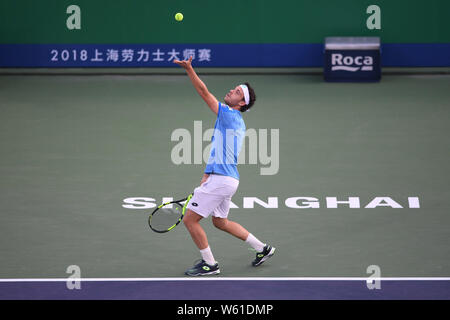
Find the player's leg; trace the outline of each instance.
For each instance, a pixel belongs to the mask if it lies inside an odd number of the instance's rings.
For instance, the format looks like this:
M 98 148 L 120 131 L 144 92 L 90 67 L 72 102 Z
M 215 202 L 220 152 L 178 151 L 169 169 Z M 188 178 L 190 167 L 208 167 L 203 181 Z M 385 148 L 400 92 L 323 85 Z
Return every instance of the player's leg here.
M 227 218 L 221 218 L 213 215 L 212 220 L 215 227 L 232 235 L 244 241 L 250 245 L 254 249 L 258 252 L 262 252 L 266 244 L 263 243 L 241 225 L 239 223 L 232 221 Z
M 248 238 L 249 234 L 249 231 L 248 231 L 241 225 L 237 223 L 226 218 L 222 218 L 213 216 L 212 221 L 215 227 L 232 235 L 244 241 Z
M 200 251 L 202 257 L 201 261 L 185 272 L 186 275 L 195 276 L 207 275 L 211 275 L 220 273 L 219 267 L 213 256 L 212 252 L 209 246 L 206 234 L 204 230 L 200 224 L 200 221 L 203 217 L 193 211 L 188 209 L 183 220 L 185 225 L 189 232 L 194 242 Z
M 252 264 L 255 267 L 260 265 L 274 254 L 275 248 L 269 245 L 262 242 L 253 235 L 242 226 L 236 222 L 229 220 L 228 216 L 231 198 L 227 198 L 214 210 L 212 219 L 214 226 L 221 230 L 226 232 L 242 240 L 249 244 L 256 252 L 256 257 Z
M 183 220 L 184 224 L 189 232 L 194 242 L 199 249 L 202 250 L 208 247 L 208 242 L 206 234 L 204 230 L 200 224 L 200 221 L 203 217 L 189 209 L 188 209 Z
M 193 276 L 202 275 L 207 275 L 220 273 L 218 264 L 215 260 L 210 247 L 209 246 L 206 234 L 200 223 L 202 218 L 207 218 L 219 204 L 223 201 L 223 197 L 209 190 L 208 187 L 211 183 L 212 177 L 204 177 L 200 186 L 194 190 L 194 194 L 187 206 L 187 211 L 183 220 L 185 225 L 189 232 L 194 242 L 200 251 L 202 261 L 191 269 L 187 270 L 185 274 Z

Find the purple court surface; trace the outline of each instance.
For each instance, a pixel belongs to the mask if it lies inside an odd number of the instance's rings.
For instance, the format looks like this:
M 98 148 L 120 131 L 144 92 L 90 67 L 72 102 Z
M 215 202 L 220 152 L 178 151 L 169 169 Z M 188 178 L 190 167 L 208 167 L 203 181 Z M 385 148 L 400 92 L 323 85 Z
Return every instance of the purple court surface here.
M 390 278 L 382 279 L 377 283 L 361 278 L 254 278 L 203 278 L 199 279 L 183 278 L 157 278 L 137 279 L 81 279 L 77 287 L 73 279 L 0 279 L 0 299 L 5 300 L 131 300 L 282 300 L 450 300 L 450 278 Z M 209 293 L 205 299 L 205 292 Z

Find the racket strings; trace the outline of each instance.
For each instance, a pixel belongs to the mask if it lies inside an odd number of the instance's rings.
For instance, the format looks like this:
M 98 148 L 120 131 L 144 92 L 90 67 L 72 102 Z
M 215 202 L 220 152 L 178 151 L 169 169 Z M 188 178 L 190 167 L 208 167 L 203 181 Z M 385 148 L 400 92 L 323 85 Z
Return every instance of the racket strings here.
M 166 205 L 158 209 L 152 216 L 150 222 L 151 226 L 155 229 L 161 231 L 165 231 L 177 223 L 182 216 L 182 206 L 178 204 L 172 204 L 170 205 Z

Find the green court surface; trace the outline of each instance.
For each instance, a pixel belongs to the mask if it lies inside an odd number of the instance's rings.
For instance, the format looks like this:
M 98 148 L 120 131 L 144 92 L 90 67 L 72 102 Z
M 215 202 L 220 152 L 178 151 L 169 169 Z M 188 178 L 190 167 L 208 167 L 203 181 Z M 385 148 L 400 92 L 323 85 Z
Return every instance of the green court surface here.
M 214 228 L 210 219 L 203 221 L 211 247 L 224 277 L 365 277 L 368 265 L 379 265 L 382 277 L 448 277 L 450 273 L 450 143 L 450 75 L 385 75 L 380 83 L 325 83 L 320 75 L 248 75 L 231 74 L 200 76 L 220 101 L 228 90 L 247 80 L 256 89 L 257 101 L 253 109 L 243 115 L 248 129 L 279 129 L 279 171 L 273 175 L 261 175 L 259 170 L 267 164 L 243 164 L 238 167 L 241 178 L 229 217 L 243 225 L 257 237 L 277 248 L 275 256 L 259 268 L 252 268 L 250 264 L 255 255 L 245 243 Z M 170 153 L 177 143 L 170 138 L 176 128 L 185 128 L 194 134 L 194 121 L 202 121 L 202 131 L 214 126 L 215 116 L 197 94 L 186 75 L 159 75 L 43 76 L 1 75 L 0 80 L 0 278 L 65 278 L 68 265 L 79 265 L 84 278 L 180 277 L 200 256 L 183 224 L 166 234 L 154 234 L 146 224 L 151 209 L 128 209 L 123 199 L 137 197 L 154 198 L 158 204 L 165 197 L 182 198 L 199 184 L 205 164 L 173 164 Z M 294 197 L 318 198 L 319 208 L 290 208 L 285 200 Z M 349 208 L 349 204 L 339 204 L 337 208 L 327 207 L 326 197 L 336 197 L 338 201 L 348 201 L 350 197 L 359 197 L 360 208 Z M 267 204 L 269 196 L 279 201 L 273 209 L 258 204 L 245 209 L 244 198 L 256 197 Z M 385 197 L 374 209 L 365 207 L 377 197 Z M 410 208 L 408 197 L 416 198 L 420 208 Z M 392 208 L 393 202 L 402 208 Z

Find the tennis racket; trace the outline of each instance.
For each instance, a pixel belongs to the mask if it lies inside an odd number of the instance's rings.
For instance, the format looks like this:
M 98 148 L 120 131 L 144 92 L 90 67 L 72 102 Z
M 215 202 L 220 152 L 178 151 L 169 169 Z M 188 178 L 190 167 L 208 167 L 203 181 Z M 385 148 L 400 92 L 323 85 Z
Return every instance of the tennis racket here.
M 158 233 L 165 233 L 171 230 L 177 226 L 182 220 L 185 214 L 187 205 L 194 194 L 190 194 L 189 196 L 183 199 L 178 200 L 161 204 L 153 211 L 148 220 L 149 227 L 154 231 Z M 184 200 L 186 202 L 183 204 Z

